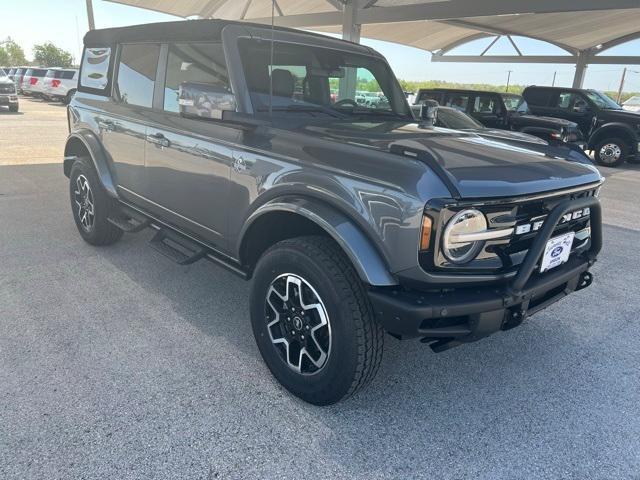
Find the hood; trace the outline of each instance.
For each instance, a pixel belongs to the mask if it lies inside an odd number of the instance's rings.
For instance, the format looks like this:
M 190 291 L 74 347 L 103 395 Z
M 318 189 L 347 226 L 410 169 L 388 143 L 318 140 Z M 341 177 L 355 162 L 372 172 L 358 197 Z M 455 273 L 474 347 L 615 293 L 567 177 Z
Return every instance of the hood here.
M 5 76 L 0 76 L 0 85 L 9 85 L 13 84 L 13 82 L 9 77 Z
M 603 110 L 604 114 L 603 117 L 606 116 L 606 121 L 617 121 L 625 123 L 631 123 L 640 124 L 640 112 L 636 112 L 625 110 Z
M 520 196 L 575 187 L 601 181 L 601 176 L 595 167 L 571 161 L 566 157 L 559 157 L 536 144 L 536 150 L 483 138 L 476 134 L 432 127 L 422 127 L 415 123 L 384 122 L 380 123 L 342 122 L 338 121 L 326 126 L 318 125 L 307 125 L 300 129 L 308 135 L 320 136 L 327 140 L 338 157 L 345 149 L 345 145 L 365 147 L 421 161 L 431 168 L 443 181 L 453 197 L 465 199 Z
M 536 124 L 545 125 L 553 125 L 567 127 L 577 127 L 576 123 L 569 120 L 554 117 L 540 116 L 528 114 L 519 115 L 519 117 L 527 121 L 528 124 L 532 125 Z

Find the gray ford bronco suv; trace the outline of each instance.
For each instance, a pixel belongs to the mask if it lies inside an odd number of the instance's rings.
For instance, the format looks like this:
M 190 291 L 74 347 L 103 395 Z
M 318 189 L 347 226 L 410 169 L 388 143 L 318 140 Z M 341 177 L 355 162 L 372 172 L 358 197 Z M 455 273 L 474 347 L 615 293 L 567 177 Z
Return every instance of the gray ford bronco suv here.
M 356 392 L 373 378 L 381 361 L 384 331 L 399 339 L 419 338 L 437 352 L 519 325 L 525 318 L 592 282 L 589 271 L 601 247 L 601 210 L 597 195 L 603 179 L 594 167 L 542 151 L 493 142 L 471 133 L 437 128 L 414 116 L 385 58 L 368 47 L 305 32 L 229 21 L 196 20 L 90 31 L 86 36 L 78 91 L 68 108 L 70 133 L 65 148 L 64 173 L 70 180 L 71 210 L 81 237 L 93 246 L 113 244 L 126 232 L 155 229 L 150 246 L 183 265 L 206 258 L 253 282 L 249 300 L 252 327 L 259 350 L 273 375 L 294 395 L 317 405 L 334 403 Z M 381 101 L 366 107 L 355 100 L 356 90 L 376 90 Z

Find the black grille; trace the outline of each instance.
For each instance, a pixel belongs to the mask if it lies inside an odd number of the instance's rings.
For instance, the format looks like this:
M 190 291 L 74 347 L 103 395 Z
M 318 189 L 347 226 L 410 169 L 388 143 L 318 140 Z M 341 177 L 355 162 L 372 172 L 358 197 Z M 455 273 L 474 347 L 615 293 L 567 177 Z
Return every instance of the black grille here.
M 0 85 L 0 93 L 9 94 L 15 93 L 15 87 L 12 85 Z

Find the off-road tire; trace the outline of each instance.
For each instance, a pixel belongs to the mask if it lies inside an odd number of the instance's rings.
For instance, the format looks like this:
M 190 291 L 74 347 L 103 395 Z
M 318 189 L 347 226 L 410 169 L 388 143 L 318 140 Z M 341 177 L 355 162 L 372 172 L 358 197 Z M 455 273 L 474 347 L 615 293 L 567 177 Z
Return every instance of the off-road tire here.
M 118 241 L 125 232 L 108 221 L 108 216 L 118 209 L 117 201 L 109 196 L 107 194 L 99 180 L 96 172 L 90 160 L 83 157 L 76 160 L 73 164 L 70 174 L 70 199 L 73 216 L 79 232 L 83 239 L 88 243 L 95 246 L 101 246 L 110 245 Z M 77 180 L 81 175 L 86 179 L 93 195 L 94 212 L 94 216 L 91 228 L 85 228 L 82 223 L 76 202 Z
M 384 333 L 381 326 L 375 319 L 365 287 L 347 257 L 335 242 L 328 238 L 317 236 L 309 236 L 281 241 L 268 250 L 260 259 L 255 269 L 250 296 L 251 320 L 255 339 L 265 362 L 276 379 L 290 392 L 307 402 L 317 405 L 333 404 L 352 395 L 365 386 L 373 379 L 381 363 L 383 349 Z M 267 326 L 266 297 L 273 281 L 285 274 L 291 274 L 303 278 L 315 289 L 326 308 L 331 329 L 331 350 L 322 369 L 311 375 L 304 375 L 292 369 L 282 357 L 272 340 Z
M 9 107 L 9 111 L 13 113 L 17 113 L 19 110 L 19 106 L 17 105 L 10 105 Z
M 69 105 L 71 102 L 76 92 L 76 90 L 70 90 L 67 94 L 62 100 L 62 103 L 65 105 Z
M 594 151 L 594 158 L 599 165 L 609 167 L 617 167 L 623 164 L 628 157 L 630 149 L 626 142 L 620 138 L 609 138 L 599 141 L 596 145 Z M 620 155 L 618 159 L 614 161 L 612 161 L 601 155 L 601 150 L 607 145 L 616 145 L 620 150 Z

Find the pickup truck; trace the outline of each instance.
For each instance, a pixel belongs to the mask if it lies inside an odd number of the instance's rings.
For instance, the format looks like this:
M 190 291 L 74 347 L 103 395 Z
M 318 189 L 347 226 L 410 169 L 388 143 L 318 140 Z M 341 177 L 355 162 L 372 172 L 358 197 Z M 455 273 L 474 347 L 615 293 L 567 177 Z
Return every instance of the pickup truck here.
M 518 326 L 529 316 L 592 283 L 591 268 L 602 245 L 601 207 L 597 196 L 603 179 L 594 166 L 538 151 L 488 140 L 476 134 L 432 127 L 414 116 L 402 89 L 385 58 L 371 48 L 312 33 L 223 20 L 196 20 L 94 30 L 86 34 L 78 90 L 68 107 L 69 132 L 62 171 L 68 177 L 71 213 L 81 237 L 92 246 L 108 246 L 125 234 L 153 228 L 150 246 L 182 266 L 205 258 L 250 281 L 249 320 L 261 355 L 276 379 L 291 393 L 318 406 L 338 402 L 368 385 L 380 366 L 386 333 L 398 339 L 419 338 L 437 353 Z M 374 105 L 361 105 L 355 99 L 361 79 L 387 99 Z
M 634 164 L 640 162 L 640 113 L 625 110 L 605 94 L 596 90 L 553 87 L 530 86 L 523 91 L 523 95 L 529 104 L 534 113 L 567 120 L 574 122 L 578 125 L 587 141 L 587 148 L 593 151 L 595 160 L 602 166 L 617 167 L 627 161 Z
M 440 105 L 458 110 L 468 114 L 488 128 L 508 130 L 534 135 L 552 144 L 572 144 L 580 147 L 584 146 L 582 134 L 577 124 L 568 120 L 545 116 L 533 115 L 523 97 L 517 94 L 459 89 L 437 88 L 433 89 L 420 89 L 415 101 L 418 105 L 428 99 L 436 100 Z

